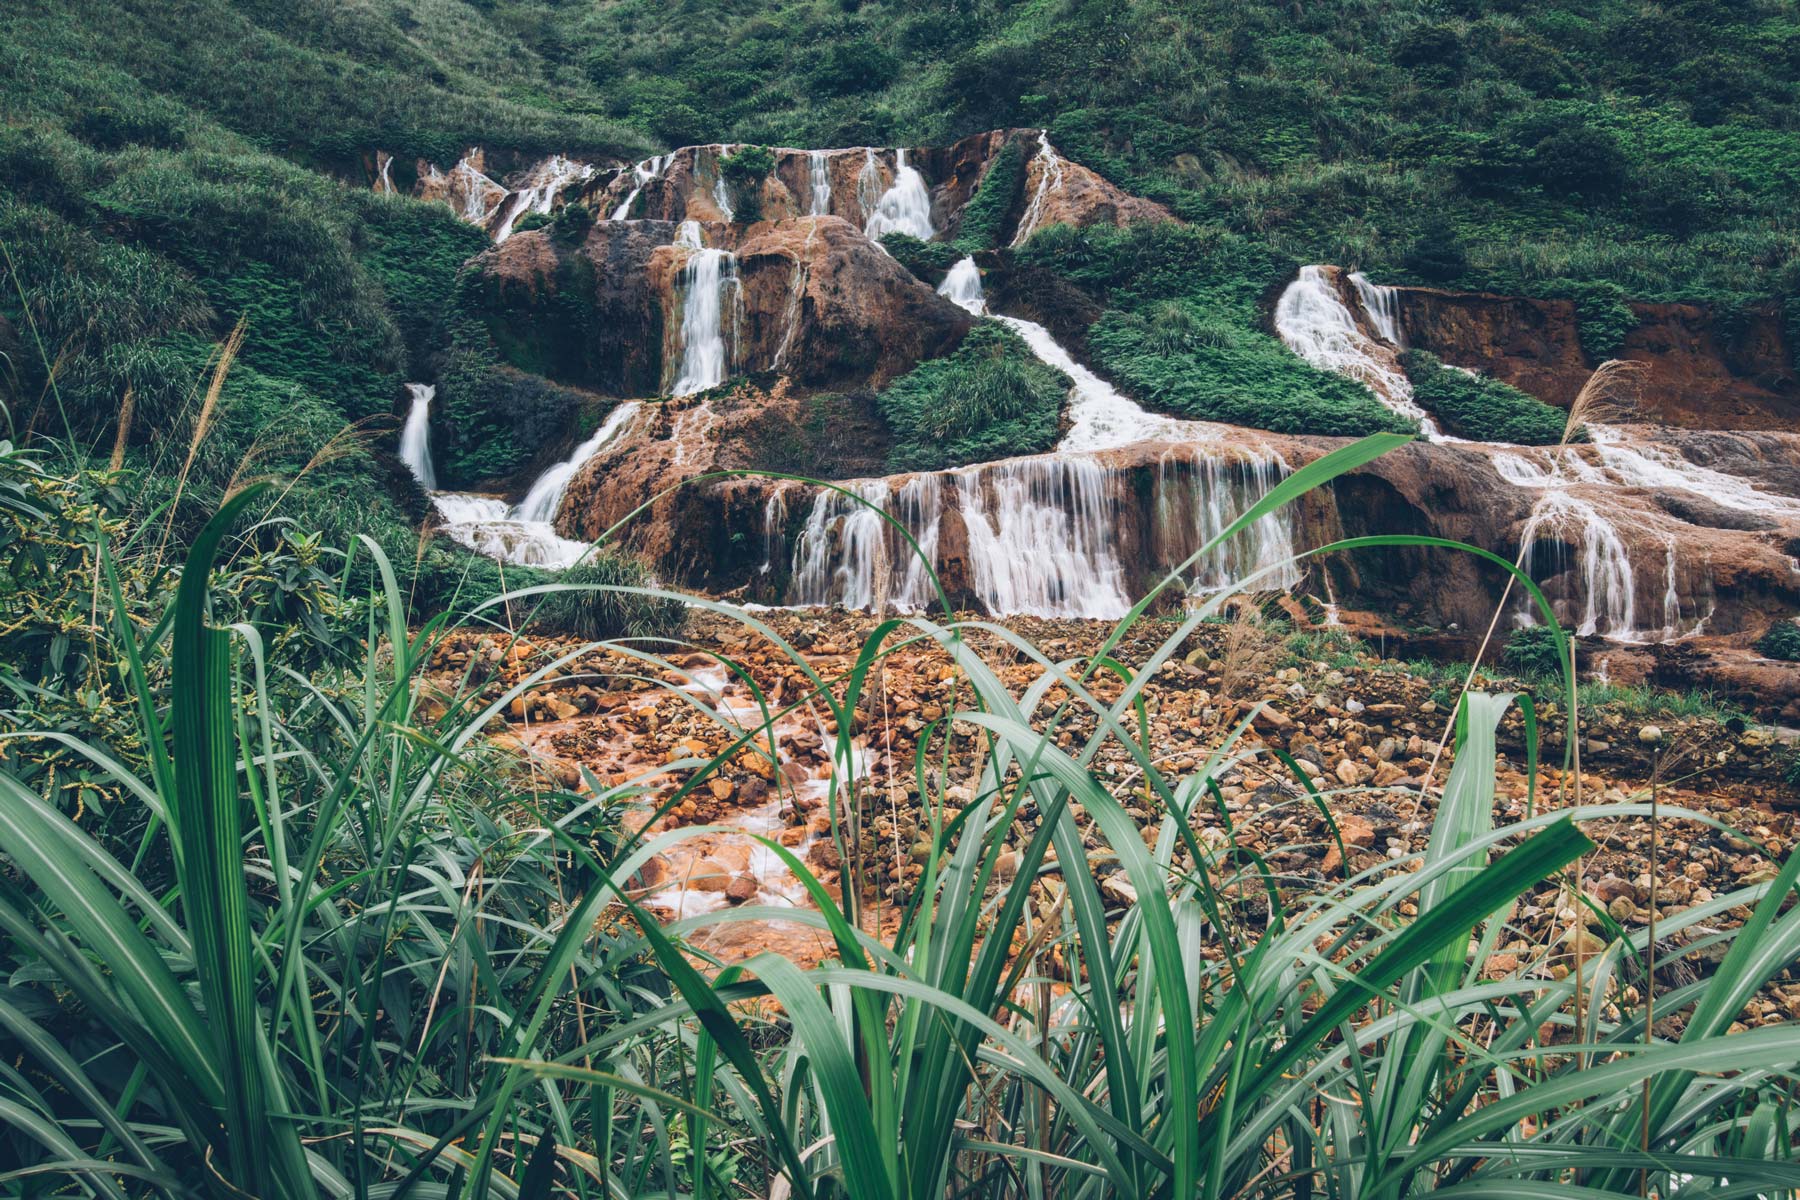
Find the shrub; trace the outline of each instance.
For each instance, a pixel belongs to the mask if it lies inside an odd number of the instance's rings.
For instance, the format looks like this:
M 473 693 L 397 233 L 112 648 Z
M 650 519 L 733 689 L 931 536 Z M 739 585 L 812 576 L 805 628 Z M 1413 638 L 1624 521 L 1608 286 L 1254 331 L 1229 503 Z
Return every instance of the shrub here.
M 812 75 L 814 86 L 827 95 L 851 95 L 877 90 L 892 82 L 900 73 L 900 63 L 896 57 L 871 40 L 864 39 L 835 43 L 821 57 Z
M 1769 629 L 1757 643 L 1759 652 L 1770 658 L 1786 661 L 1800 662 L 1800 623 L 1793 619 L 1778 622 Z
M 1509 634 L 1502 652 L 1502 662 L 1525 677 L 1533 679 L 1555 679 L 1561 675 L 1564 665 L 1560 660 L 1553 629 L 1545 624 L 1516 628 Z
M 978 321 L 952 356 L 923 363 L 884 389 L 876 399 L 880 413 L 894 431 L 895 444 L 888 457 L 891 471 L 940 469 L 1052 449 L 1056 441 L 1062 404 L 1070 384 L 1068 377 L 1038 360 L 1018 336 L 996 321 Z
M 553 576 L 551 582 L 573 589 L 545 594 L 535 612 L 534 625 L 590 640 L 673 636 L 681 631 L 686 619 L 686 607 L 676 601 L 605 589 L 650 587 L 654 583 L 643 563 L 618 551 L 597 546 L 584 561 Z
M 583 241 L 595 223 L 595 217 L 591 209 L 584 203 L 574 202 L 565 205 L 556 213 L 551 226 L 551 238 L 560 245 L 567 247 L 577 246 Z
M 1536 445 L 1553 444 L 1561 440 L 1567 421 L 1567 413 L 1503 382 L 1450 367 L 1428 352 L 1408 349 L 1401 357 L 1402 365 L 1412 383 L 1417 402 L 1440 419 L 1457 435 L 1478 440 Z
M 1579 339 L 1584 351 L 1596 362 L 1611 358 L 1619 352 L 1628 334 L 1638 327 L 1639 320 L 1625 299 L 1624 291 L 1619 285 L 1606 281 L 1558 281 L 1550 290 L 1571 296 L 1575 304 Z
M 961 209 L 955 245 L 963 254 L 970 254 L 999 247 L 1004 233 L 1006 217 L 1016 204 L 1024 176 L 1024 153 L 1016 140 L 1010 140 L 994 155 L 975 192 Z
M 747 145 L 720 159 L 720 167 L 726 179 L 735 184 L 757 184 L 775 168 L 776 162 L 773 152 L 767 147 L 756 145 Z
M 908 234 L 895 232 L 882 236 L 881 244 L 896 260 L 916 277 L 935 286 L 942 280 L 944 274 L 963 255 L 958 247 L 948 243 L 924 241 Z
M 517 220 L 512 228 L 513 233 L 523 233 L 552 226 L 555 221 L 551 213 L 533 211 L 526 214 Z
M 1429 283 L 1444 284 L 1458 279 L 1467 272 L 1469 265 L 1463 241 L 1453 225 L 1440 217 L 1430 222 L 1408 246 L 1401 256 L 1402 267 Z

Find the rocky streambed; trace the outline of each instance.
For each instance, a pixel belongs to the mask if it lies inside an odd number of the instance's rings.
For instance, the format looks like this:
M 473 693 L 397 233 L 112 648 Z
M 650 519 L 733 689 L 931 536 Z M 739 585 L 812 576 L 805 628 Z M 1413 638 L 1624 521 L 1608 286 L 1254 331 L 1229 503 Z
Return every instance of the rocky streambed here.
M 912 642 L 872 669 L 846 739 L 822 704 L 793 706 L 813 689 L 805 667 L 829 682 L 849 671 L 876 618 L 857 614 L 777 611 L 755 615 L 793 648 L 784 653 L 755 630 L 709 613 L 695 617 L 679 649 L 652 662 L 614 652 L 587 653 L 556 669 L 494 721 L 491 732 L 570 793 L 640 783 L 631 829 L 663 807 L 647 834 L 697 829 L 639 872 L 635 895 L 654 916 L 687 932 L 693 948 L 728 963 L 771 948 L 807 963 L 830 953 L 824 934 L 779 912 L 812 904 L 791 863 L 759 837 L 789 850 L 833 900 L 852 887 L 869 930 L 890 926 L 918 886 L 931 849 L 913 753 L 929 729 L 970 704 L 969 685 L 935 642 Z M 1223 773 L 1218 804 L 1196 809 L 1196 833 L 1208 848 L 1235 847 L 1266 862 L 1282 891 L 1295 897 L 1385 863 L 1403 865 L 1425 849 L 1434 812 L 1427 777 L 1441 785 L 1452 755 L 1433 766 L 1458 680 L 1316 640 L 1284 639 L 1243 621 L 1200 627 L 1145 687 L 1148 744 L 1158 769 L 1172 779 L 1193 772 L 1242 717 L 1255 712 L 1247 740 L 1264 748 Z M 1800 791 L 1781 780 L 1792 750 L 1785 731 L 1711 713 L 1645 712 L 1643 692 L 1583 716 L 1582 797 L 1589 804 L 1645 798 L 1654 763 L 1636 734 L 1650 720 L 1664 731 L 1661 805 L 1709 817 L 1725 828 L 1671 815 L 1660 820 L 1654 864 L 1647 821 L 1611 818 L 1587 823 L 1600 848 L 1583 864 L 1582 883 L 1594 906 L 1578 905 L 1568 883 L 1546 882 L 1522 900 L 1487 970 L 1559 974 L 1600 945 L 1598 909 L 1628 930 L 1649 920 L 1652 886 L 1660 919 L 1741 885 L 1769 879 L 1795 842 Z M 1559 703 L 1539 688 L 1540 767 L 1531 788 L 1523 717 L 1516 707 L 1500 727 L 1495 820 L 1502 824 L 1573 802 L 1574 774 L 1563 770 Z M 572 642 L 468 633 L 451 636 L 431 664 L 435 688 L 476 688 L 491 696 L 579 647 Z M 1007 626 L 1056 662 L 1095 652 L 1111 626 L 1089 620 L 1012 619 Z M 1160 814 L 1129 754 L 1113 743 L 1098 754 L 1093 769 L 1151 838 Z M 978 754 L 974 730 L 950 721 L 948 773 L 929 772 L 927 793 L 952 811 L 969 802 Z M 1089 871 L 1118 915 L 1139 899 L 1091 821 L 1078 811 Z M 1016 696 L 1041 669 L 994 633 L 970 629 L 968 639 Z M 1175 626 L 1145 620 L 1113 653 L 1128 668 L 1144 661 Z M 1772 989 L 1749 1014 L 1800 1015 L 1800 989 Z M 1039 814 L 1027 803 L 1007 841 L 1014 852 L 1032 835 Z M 1079 747 L 1093 725 L 1076 717 L 1058 735 L 1064 747 Z M 1053 889 L 1070 864 L 1050 859 L 1036 887 Z M 1286 752 L 1319 795 L 1317 802 L 1273 752 Z M 1118 696 L 1119 681 L 1100 674 L 1092 688 L 1103 700 Z M 725 762 L 676 799 L 702 766 L 727 753 Z M 793 707 L 751 742 L 741 732 Z M 1477 685 L 1500 691 L 1523 686 L 1484 674 Z M 1010 852 L 998 864 L 1003 881 L 1019 862 Z

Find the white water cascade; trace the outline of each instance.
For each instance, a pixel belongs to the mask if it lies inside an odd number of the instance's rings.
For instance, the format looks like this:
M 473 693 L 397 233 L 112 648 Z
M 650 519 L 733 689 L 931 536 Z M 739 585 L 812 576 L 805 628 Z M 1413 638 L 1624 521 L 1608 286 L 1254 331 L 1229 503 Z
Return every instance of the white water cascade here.
M 731 202 L 729 185 L 723 167 L 723 161 L 729 148 L 724 145 L 713 146 L 713 171 L 714 175 L 713 198 L 724 220 L 729 223 L 735 221 L 735 211 Z
M 731 307 L 731 332 L 735 337 L 736 307 L 740 299 L 735 256 L 725 250 L 699 247 L 699 228 L 696 222 L 683 222 L 675 244 L 693 249 L 680 271 L 683 305 L 680 332 L 682 352 L 678 374 L 671 388 L 674 395 L 683 396 L 715 387 L 725 380 L 730 360 L 727 338 L 727 301 Z
M 456 541 L 484 555 L 520 565 L 560 569 L 571 566 L 589 552 L 590 544 L 565 538 L 556 533 L 553 523 L 571 479 L 587 461 L 621 434 L 642 408 L 636 401 L 616 405 L 592 436 L 581 443 L 568 458 L 547 469 L 533 484 L 520 504 L 511 507 L 498 498 L 464 493 L 435 493 L 433 502 L 444 522 L 444 532 Z
M 896 173 L 893 183 L 877 202 L 865 225 L 865 235 L 876 243 L 885 234 L 898 232 L 929 241 L 936 233 L 931 217 L 931 197 L 922 175 L 907 163 L 906 152 L 904 148 L 896 150 Z
M 502 242 L 510 236 L 517 221 L 528 213 L 550 213 L 558 195 L 570 185 L 588 180 L 595 174 L 595 167 L 555 155 L 534 166 L 523 187 L 508 196 L 494 231 L 495 242 Z
M 1159 459 L 1155 487 L 1155 547 L 1157 561 L 1173 568 L 1219 536 L 1291 472 L 1279 455 L 1248 450 L 1236 453 L 1211 447 L 1195 447 L 1186 451 L 1170 450 Z M 1266 514 L 1193 565 L 1189 570 L 1190 594 L 1201 595 L 1221 591 L 1253 578 L 1256 590 L 1290 590 L 1301 585 L 1303 572 L 1293 558 L 1297 550 L 1289 505 Z
M 1109 471 L 1090 458 L 1055 455 L 1016 459 L 957 472 L 968 534 L 974 590 L 989 613 L 1068 617 L 1118 618 L 1130 610 L 1127 580 L 1114 548 L 1119 525 Z
M 378 167 L 376 185 L 374 190 L 379 194 L 392 196 L 397 194 L 397 190 L 392 181 L 391 173 L 393 161 L 392 155 L 382 151 L 377 151 L 376 155 Z
M 1222 434 L 1219 426 L 1150 414 L 1072 358 L 1041 324 L 1014 317 L 994 317 L 1017 333 L 1040 360 L 1064 372 L 1072 381 L 1068 412 L 1071 427 L 1057 447 L 1064 452 L 1094 452 L 1146 441 L 1213 441 Z M 972 256 L 956 262 L 937 289 L 938 293 L 973 314 L 988 315 L 979 269 Z
M 485 227 L 496 209 L 506 198 L 507 190 L 475 167 L 465 155 L 452 169 L 446 182 L 453 197 L 459 190 L 463 200 L 459 214 L 464 221 Z M 432 167 L 432 174 L 437 175 L 436 169 Z
M 633 186 L 625 198 L 610 215 L 611 221 L 623 221 L 628 219 L 632 207 L 645 186 L 652 181 L 660 177 L 674 155 L 664 155 L 637 162 L 632 169 Z
M 808 215 L 815 216 L 830 215 L 832 196 L 828 157 L 825 151 L 814 150 L 809 152 L 809 200 Z
M 1047 130 L 1040 131 L 1039 148 L 1036 157 L 1039 178 L 1031 200 L 1010 244 L 1014 247 L 1021 246 L 1042 224 L 1046 201 L 1051 193 L 1061 188 L 1063 181 L 1063 161 L 1048 141 Z
M 1288 347 L 1313 366 L 1363 383 L 1389 410 L 1418 421 L 1428 440 L 1443 440 L 1431 417 L 1414 401 L 1411 383 L 1398 363 L 1393 346 L 1384 345 L 1365 334 L 1322 266 L 1303 266 L 1296 280 L 1282 293 L 1273 316 L 1277 332 Z M 1386 339 L 1389 335 L 1381 326 L 1383 318 L 1391 321 L 1391 310 L 1385 318 L 1371 315 L 1371 321 Z
M 1374 284 L 1362 272 L 1351 272 L 1348 277 L 1368 318 L 1381 338 L 1397 349 L 1404 349 L 1406 344 L 1399 320 L 1397 290 L 1391 287 Z
M 411 404 L 401 432 L 398 450 L 399 456 L 424 489 L 435 492 L 437 486 L 430 453 L 429 438 L 430 405 L 435 396 L 435 385 L 408 383 L 406 387 L 411 398 Z

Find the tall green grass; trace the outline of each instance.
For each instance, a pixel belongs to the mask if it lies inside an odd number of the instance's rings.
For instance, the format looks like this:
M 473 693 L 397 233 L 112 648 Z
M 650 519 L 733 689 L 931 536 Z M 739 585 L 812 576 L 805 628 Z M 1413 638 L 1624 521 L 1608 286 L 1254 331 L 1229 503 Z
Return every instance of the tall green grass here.
M 1516 929 L 1512 906 L 1591 848 L 1580 822 L 1647 815 L 1644 803 L 1542 812 L 1507 828 L 1493 825 L 1495 729 L 1512 699 L 1471 693 L 1459 700 L 1455 755 L 1423 853 L 1302 892 L 1241 840 L 1219 790 L 1227 772 L 1266 758 L 1241 721 L 1193 771 L 1165 772 L 1144 718 L 1144 687 L 1223 598 L 1175 623 L 1148 658 L 1127 668 L 1112 655 L 1156 596 L 1148 596 L 1090 659 L 1059 662 L 1001 624 L 943 616 L 881 621 L 842 674 L 827 678 L 755 612 L 635 585 L 545 584 L 497 599 L 458 620 L 499 625 L 500 613 L 577 587 L 703 609 L 742 625 L 808 682 L 747 723 L 674 685 L 688 649 L 661 639 L 621 639 L 564 652 L 502 690 L 467 679 L 440 720 L 424 717 L 421 672 L 457 622 L 446 615 L 409 630 L 396 573 L 370 542 L 378 588 L 356 605 L 360 661 L 310 674 L 289 669 L 255 625 L 212 625 L 208 582 L 254 492 L 229 502 L 197 541 L 167 617 L 140 622 L 102 552 L 120 678 L 139 714 L 139 748 L 74 743 L 150 814 L 135 842 L 97 836 L 12 772 L 0 770 L 0 918 L 9 987 L 0 994 L 0 1118 L 16 1166 L 0 1168 L 8 1188 L 68 1187 L 92 1195 L 414 1197 L 1102 1197 L 1638 1194 L 1640 1173 L 1661 1196 L 1766 1196 L 1800 1187 L 1785 1113 L 1800 1034 L 1791 1024 L 1732 1032 L 1744 1004 L 1800 955 L 1800 911 L 1785 911 L 1800 867 L 1658 921 L 1658 963 L 1690 954 L 1705 978 L 1660 988 L 1655 1032 L 1643 1029 L 1643 931 L 1622 932 L 1572 974 L 1558 941 L 1510 972 L 1483 971 Z M 958 703 L 920 737 L 915 764 L 926 872 L 887 936 L 871 934 L 855 887 L 834 896 L 783 846 L 767 843 L 809 889 L 814 909 L 729 909 L 662 925 L 632 900 L 641 867 L 704 827 L 628 835 L 620 810 L 633 803 L 679 803 L 741 752 L 775 754 L 774 723 L 810 705 L 849 751 L 856 711 L 891 655 L 929 647 L 958 668 Z M 587 775 L 579 795 L 546 786 L 489 749 L 483 732 L 507 704 L 604 649 L 722 725 L 730 745 L 621 786 Z M 766 952 L 723 970 L 707 967 L 687 939 L 709 926 L 777 917 L 822 930 L 836 953 L 810 969 Z M 1401 440 L 1377 436 L 1298 471 L 1223 536 Z M 858 827 L 887 802 L 853 784 L 831 808 L 847 880 L 860 871 Z M 1129 800 L 1154 812 L 1141 827 L 1099 760 L 1103 750 L 1137 766 Z M 1136 901 L 1086 869 L 1089 836 L 1105 842 Z M 1345 795 L 1316 796 L 1301 783 L 1292 802 L 1331 815 Z M 1007 685 L 1001 665 L 1030 663 L 1030 681 Z

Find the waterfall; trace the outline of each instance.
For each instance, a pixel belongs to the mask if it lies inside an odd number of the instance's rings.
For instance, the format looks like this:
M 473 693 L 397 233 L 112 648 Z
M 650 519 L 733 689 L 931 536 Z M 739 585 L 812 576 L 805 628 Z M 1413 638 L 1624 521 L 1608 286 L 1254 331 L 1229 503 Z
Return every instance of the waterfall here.
M 825 151 L 814 150 L 809 152 L 809 203 L 808 216 L 830 215 L 832 196 L 828 157 Z
M 734 305 L 739 297 L 735 257 L 725 250 L 701 248 L 692 251 L 680 273 L 683 302 L 681 329 L 682 354 L 679 371 L 671 390 L 675 396 L 688 395 L 723 383 L 730 363 L 726 341 L 725 296 L 730 291 Z M 688 246 L 698 242 L 699 228 L 696 222 L 683 222 L 676 245 Z
M 1018 318 L 997 315 L 997 319 L 1019 334 L 1038 359 L 1066 373 L 1073 382 L 1069 397 L 1068 417 L 1071 426 L 1057 447 L 1062 451 L 1091 452 L 1120 447 L 1138 442 L 1160 440 L 1185 441 L 1217 439 L 1223 427 L 1151 414 L 1080 364 L 1039 324 Z
M 1550 490 L 1534 505 L 1521 536 L 1525 563 L 1531 564 L 1535 547 L 1548 539 L 1577 543 L 1582 596 L 1580 618 L 1562 617 L 1575 620 L 1578 636 L 1598 635 L 1621 641 L 1641 640 L 1636 625 L 1635 574 L 1629 553 L 1617 529 L 1586 500 L 1562 490 Z M 1569 564 L 1556 561 L 1552 575 L 1563 573 Z
M 510 506 L 498 498 L 460 493 L 436 493 L 433 498 L 448 536 L 480 554 L 521 565 L 561 569 L 572 565 L 588 553 L 591 544 L 560 537 L 553 524 L 568 486 L 578 470 L 602 448 L 618 437 L 642 408 L 638 401 L 617 404 L 593 435 L 580 444 L 568 458 L 550 467 L 536 480 L 518 505 Z
M 640 407 L 637 401 L 619 403 L 590 437 L 580 444 L 568 458 L 546 470 L 533 484 L 517 508 L 516 516 L 523 521 L 553 522 L 569 483 L 578 470 L 597 452 L 616 437 L 623 426 L 634 417 Z
M 921 174 L 907 163 L 906 151 L 900 148 L 896 153 L 896 174 L 892 185 L 880 198 L 865 225 L 865 235 L 876 242 L 885 234 L 897 232 L 907 234 L 922 240 L 930 240 L 936 232 L 931 219 L 931 197 Z
M 771 492 L 765 505 L 764 516 L 764 542 L 765 558 L 758 572 L 761 576 L 769 574 L 781 552 L 784 539 L 784 531 L 788 516 L 787 497 L 789 486 L 788 481 L 783 481 Z
M 435 385 L 408 383 L 406 387 L 411 397 L 411 405 L 401 432 L 398 451 L 402 461 L 426 490 L 433 491 L 437 487 L 430 454 L 429 437 L 430 406 L 435 394 Z
M 1398 292 L 1395 288 L 1373 284 L 1362 272 L 1351 272 L 1348 277 L 1368 318 L 1380 337 L 1396 348 L 1404 348 L 1406 344 L 1398 317 Z
M 558 195 L 571 184 L 588 180 L 596 173 L 593 166 L 576 162 L 560 155 L 556 155 L 537 164 L 527 178 L 526 186 L 508 196 L 505 208 L 494 231 L 495 242 L 503 242 L 510 235 L 517 220 L 529 212 L 550 213 Z
M 1021 245 L 1037 230 L 1043 218 L 1046 201 L 1051 192 L 1061 188 L 1063 180 L 1063 161 L 1050 144 L 1046 130 L 1040 130 L 1039 147 L 1036 157 L 1039 179 L 1032 198 L 1010 244 L 1014 247 Z
M 633 168 L 633 186 L 623 201 L 611 214 L 610 221 L 623 221 L 628 219 L 631 208 L 645 186 L 662 175 L 673 155 L 658 156 L 636 163 Z
M 1169 451 L 1159 459 L 1155 485 L 1155 547 L 1158 561 L 1173 567 L 1219 536 L 1290 473 L 1280 455 L 1227 451 L 1212 447 L 1193 447 Z M 1302 582 L 1302 570 L 1293 560 L 1296 544 L 1289 505 L 1261 517 L 1190 567 L 1190 595 L 1223 591 L 1255 576 L 1255 590 L 1292 590 Z
M 879 165 L 874 148 L 865 148 L 865 158 L 856 180 L 858 205 L 866 223 L 873 218 L 877 203 L 881 197 L 882 191 Z
M 1040 455 L 968 468 L 957 473 L 964 521 L 967 525 L 974 590 L 988 613 L 1060 617 L 1117 618 L 1131 608 L 1124 571 L 1113 549 L 1119 522 L 1109 471 L 1090 458 Z
M 506 199 L 507 190 L 476 168 L 465 154 L 450 172 L 447 183 L 453 197 L 459 187 L 462 192 L 462 206 L 459 214 L 464 221 L 485 227 L 498 205 Z
M 1314 367 L 1350 378 L 1368 388 L 1389 410 L 1418 421 L 1427 439 L 1441 440 L 1438 429 L 1427 413 L 1414 401 L 1412 387 L 1391 349 L 1365 335 L 1322 266 L 1311 265 L 1302 267 L 1296 280 L 1282 293 L 1275 310 L 1275 326 L 1284 344 Z
M 878 598 L 885 599 L 888 558 L 885 542 L 885 522 L 878 510 L 886 506 L 890 490 L 884 480 L 871 480 L 844 486 L 867 503 L 830 488 L 819 491 L 795 546 L 788 602 L 802 606 L 839 606 L 855 609 L 874 608 Z
M 937 289 L 938 294 L 977 316 L 987 312 L 980 273 L 973 257 L 967 256 L 955 262 Z
M 713 167 L 714 177 L 713 198 L 725 221 L 730 223 L 735 221 L 735 212 L 730 200 L 729 189 L 722 163 L 727 148 L 723 145 L 713 147 Z
M 392 196 L 398 193 L 392 181 L 391 172 L 393 160 L 392 155 L 382 151 L 377 151 L 376 155 L 378 167 L 375 191 L 379 194 Z
M 810 271 L 809 267 L 811 251 L 818 229 L 817 222 L 811 222 L 800 255 L 795 258 L 790 279 L 788 297 L 784 310 L 784 334 L 770 364 L 771 369 L 779 368 L 784 364 L 801 322 L 804 294 Z

